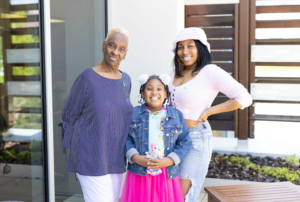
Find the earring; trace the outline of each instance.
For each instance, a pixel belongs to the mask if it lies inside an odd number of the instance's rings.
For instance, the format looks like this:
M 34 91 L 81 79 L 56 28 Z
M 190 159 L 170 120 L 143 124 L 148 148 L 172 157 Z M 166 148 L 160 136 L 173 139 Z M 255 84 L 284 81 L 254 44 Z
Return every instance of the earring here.
M 142 97 L 140 93 L 138 96 L 138 104 L 139 102 L 142 106 L 145 102 L 145 101 Z

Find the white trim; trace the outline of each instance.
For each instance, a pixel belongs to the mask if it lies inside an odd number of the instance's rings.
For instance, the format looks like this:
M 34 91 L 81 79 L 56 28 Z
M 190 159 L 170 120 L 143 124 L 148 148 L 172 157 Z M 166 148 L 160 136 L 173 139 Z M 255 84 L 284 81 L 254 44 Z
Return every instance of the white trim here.
M 48 147 L 47 153 L 48 159 L 47 157 L 48 163 L 48 184 L 49 198 L 45 200 L 51 202 L 55 202 L 55 187 L 54 164 L 54 151 L 53 118 L 53 107 L 52 102 L 53 104 L 52 95 L 52 72 L 51 49 L 51 33 L 50 10 L 50 0 L 44 0 L 44 7 L 41 9 L 44 9 L 44 34 L 45 38 L 44 42 L 45 42 L 44 46 L 45 64 L 45 72 L 46 78 L 45 76 L 46 92 L 46 110 L 47 118 L 46 116 L 47 124 L 47 144 L 48 142 L 47 149 Z
M 220 4 L 232 4 L 239 3 L 239 0 L 184 0 L 184 4 L 187 5 L 205 5 Z

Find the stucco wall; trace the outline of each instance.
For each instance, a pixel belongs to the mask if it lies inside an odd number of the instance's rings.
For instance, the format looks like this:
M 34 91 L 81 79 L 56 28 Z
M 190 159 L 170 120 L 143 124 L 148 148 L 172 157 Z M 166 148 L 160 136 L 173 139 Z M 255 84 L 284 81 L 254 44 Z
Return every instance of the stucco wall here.
M 131 76 L 132 82 L 131 100 L 133 105 L 137 106 L 137 98 L 140 85 L 137 79 L 138 76 L 145 73 L 150 75 L 153 74 L 169 73 L 172 68 L 172 60 L 174 55 L 171 50 L 173 40 L 179 31 L 184 28 L 184 0 L 155 0 L 149 1 L 127 0 L 110 0 L 108 6 L 108 29 L 116 27 L 123 27 L 129 31 L 131 38 L 128 52 L 126 58 L 120 65 L 120 70 L 127 72 Z

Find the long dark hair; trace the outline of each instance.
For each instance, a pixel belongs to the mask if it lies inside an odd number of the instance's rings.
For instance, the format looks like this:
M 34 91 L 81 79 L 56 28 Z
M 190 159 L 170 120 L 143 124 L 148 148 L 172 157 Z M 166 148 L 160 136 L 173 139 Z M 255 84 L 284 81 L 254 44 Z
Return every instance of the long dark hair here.
M 197 65 L 193 71 L 192 70 L 192 74 L 201 70 L 205 65 L 210 64 L 211 64 L 212 60 L 212 56 L 205 45 L 203 44 L 198 40 L 194 40 L 198 52 Z M 176 49 L 174 59 L 173 61 L 175 65 L 175 76 L 178 77 L 182 77 L 183 75 L 181 74 L 182 72 L 185 68 L 183 64 L 181 63 L 177 53 L 178 49 L 178 44 L 177 42 Z
M 164 100 L 164 103 L 166 99 L 167 99 L 170 104 L 170 94 L 169 90 L 168 85 L 165 85 L 161 80 L 159 77 L 160 76 L 155 75 L 151 75 L 148 80 L 145 84 L 141 85 L 140 90 L 140 95 L 142 91 L 143 92 L 144 92 L 146 84 L 152 79 L 158 79 L 164 86 L 164 88 L 167 93 L 167 98 Z

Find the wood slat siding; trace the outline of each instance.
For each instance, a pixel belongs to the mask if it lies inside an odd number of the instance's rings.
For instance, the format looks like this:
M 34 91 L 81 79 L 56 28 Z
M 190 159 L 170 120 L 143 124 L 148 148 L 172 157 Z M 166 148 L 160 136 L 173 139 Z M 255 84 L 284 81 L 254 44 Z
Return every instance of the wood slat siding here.
M 211 52 L 211 54 L 213 58 L 213 60 L 218 61 L 233 61 L 234 59 L 234 52 Z
M 213 102 L 212 105 L 213 106 L 220 104 L 227 101 L 228 99 L 229 101 L 229 98 L 225 96 L 219 96 L 221 95 L 219 92 L 219 94 Z
M 39 35 L 39 29 L 35 28 L 21 28 L 19 29 L 12 29 L 10 33 L 12 34 L 10 35 L 30 35 L 28 34 L 35 35 Z
M 228 112 L 212 115 L 210 117 L 210 119 L 215 120 L 230 120 L 234 121 L 234 111 L 230 112 Z
M 234 16 L 224 16 L 220 17 L 188 17 L 186 22 L 186 26 L 189 27 L 197 27 L 214 26 L 233 26 L 234 24 Z
M 232 131 L 234 127 L 234 121 L 230 120 L 226 119 L 228 120 L 221 120 L 211 119 L 209 118 L 208 120 L 211 126 L 212 130 L 222 130 L 220 131 L 225 130 Z
M 232 63 L 216 63 L 216 65 L 220 67 L 227 72 L 232 73 L 233 76 L 235 71 L 234 68 L 234 64 Z
M 290 6 L 260 6 L 256 8 L 256 13 L 283 13 L 296 12 L 300 12 L 300 5 L 294 5 Z
M 28 49 L 33 48 L 39 48 L 39 43 L 29 43 L 25 44 L 13 44 L 11 45 L 11 49 L 26 49 L 30 48 Z
M 185 6 L 185 14 L 186 16 L 193 15 L 203 15 L 220 14 L 230 14 L 234 13 L 234 4 L 225 4 L 219 5 L 215 4 L 217 5 L 191 5 Z
M 210 42 L 211 49 L 234 49 L 234 41 L 232 40 L 208 40 L 209 44 Z
M 300 21 L 298 20 L 295 20 L 291 21 L 257 21 L 256 24 L 256 28 L 295 28 L 300 27 Z
M 37 15 L 33 15 L 31 16 L 27 16 L 27 18 L 16 18 L 10 19 L 10 22 L 38 22 L 39 20 L 39 16 Z
M 300 45 L 300 40 L 298 39 L 288 39 L 284 40 L 256 40 L 256 45 Z
M 252 22 L 254 22 L 254 25 L 250 26 L 250 45 L 300 45 L 300 35 L 295 39 L 271 39 L 255 40 L 255 28 L 300 28 L 300 20 L 294 20 L 260 21 L 256 21 L 255 18 L 256 14 L 263 13 L 287 13 L 300 12 L 300 5 L 289 5 L 287 6 L 268 6 L 254 7 L 257 9 L 255 11 L 251 12 L 250 17 Z M 296 78 L 289 78 L 279 77 L 271 78 L 273 77 L 257 78 L 255 76 L 255 66 L 300 66 L 300 62 L 250 62 L 250 83 L 280 83 L 284 84 L 288 83 L 295 84 L 300 84 L 300 79 L 295 77 Z M 283 121 L 281 122 L 290 121 L 297 122 L 300 118 L 295 116 L 291 117 L 282 116 L 260 115 L 256 115 L 254 116 L 250 116 L 251 122 L 253 123 L 258 120 L 271 121 Z M 276 200 L 268 197 L 264 198 L 260 198 L 259 201 L 300 201 L 300 195 L 298 196 L 298 200 L 294 199 L 292 194 L 286 193 L 280 198 L 276 198 Z M 254 138 L 254 126 L 251 126 L 250 136 Z M 271 193 L 273 197 L 281 193 L 283 189 L 279 190 L 273 194 Z M 263 101 L 265 102 L 274 103 L 274 102 L 287 103 L 286 101 Z M 249 114 L 253 114 L 253 107 L 255 103 L 260 101 L 256 100 L 251 108 L 252 112 Z M 255 201 L 254 199 L 248 201 Z M 288 29 L 285 30 L 288 31 Z
M 281 182 L 279 183 L 269 183 L 257 184 L 241 185 L 221 186 L 207 187 L 203 188 L 208 192 L 208 201 L 211 202 L 213 201 L 218 202 L 260 202 L 279 202 L 286 201 L 295 202 L 299 202 L 300 192 L 299 188 L 295 185 L 289 182 Z
M 256 65 L 259 66 L 300 66 L 300 62 L 257 62 Z
M 220 38 L 229 37 L 233 38 L 234 36 L 234 29 L 232 28 L 203 28 L 203 29 L 205 32 L 207 36 L 207 38 Z
M 238 7 L 234 4 L 224 4 L 220 5 L 195 5 L 185 6 L 185 27 L 202 27 L 206 34 L 211 47 L 211 52 L 213 59 L 216 63 L 212 62 L 219 66 L 224 70 L 230 73 L 233 77 L 235 74 L 235 36 L 236 32 L 235 27 L 235 21 L 238 17 L 234 15 L 238 13 L 236 10 Z M 235 126 L 234 120 L 236 115 L 234 112 L 224 113 L 208 117 L 213 130 L 235 130 L 234 126 Z M 215 100 L 214 99 L 213 105 L 219 104 L 224 102 L 230 99 L 219 94 Z M 215 49 L 232 49 L 232 52 L 220 51 Z M 231 14 L 231 16 L 205 16 L 208 15 L 220 15 L 224 14 Z M 220 61 L 232 61 L 232 63 L 220 63 Z M 232 40 L 222 40 L 222 38 L 232 38 Z M 227 26 L 227 28 L 220 28 L 223 26 Z
M 34 10 L 38 10 L 38 4 L 28 4 L 24 5 L 13 5 L 10 7 L 10 11 L 21 11 Z

